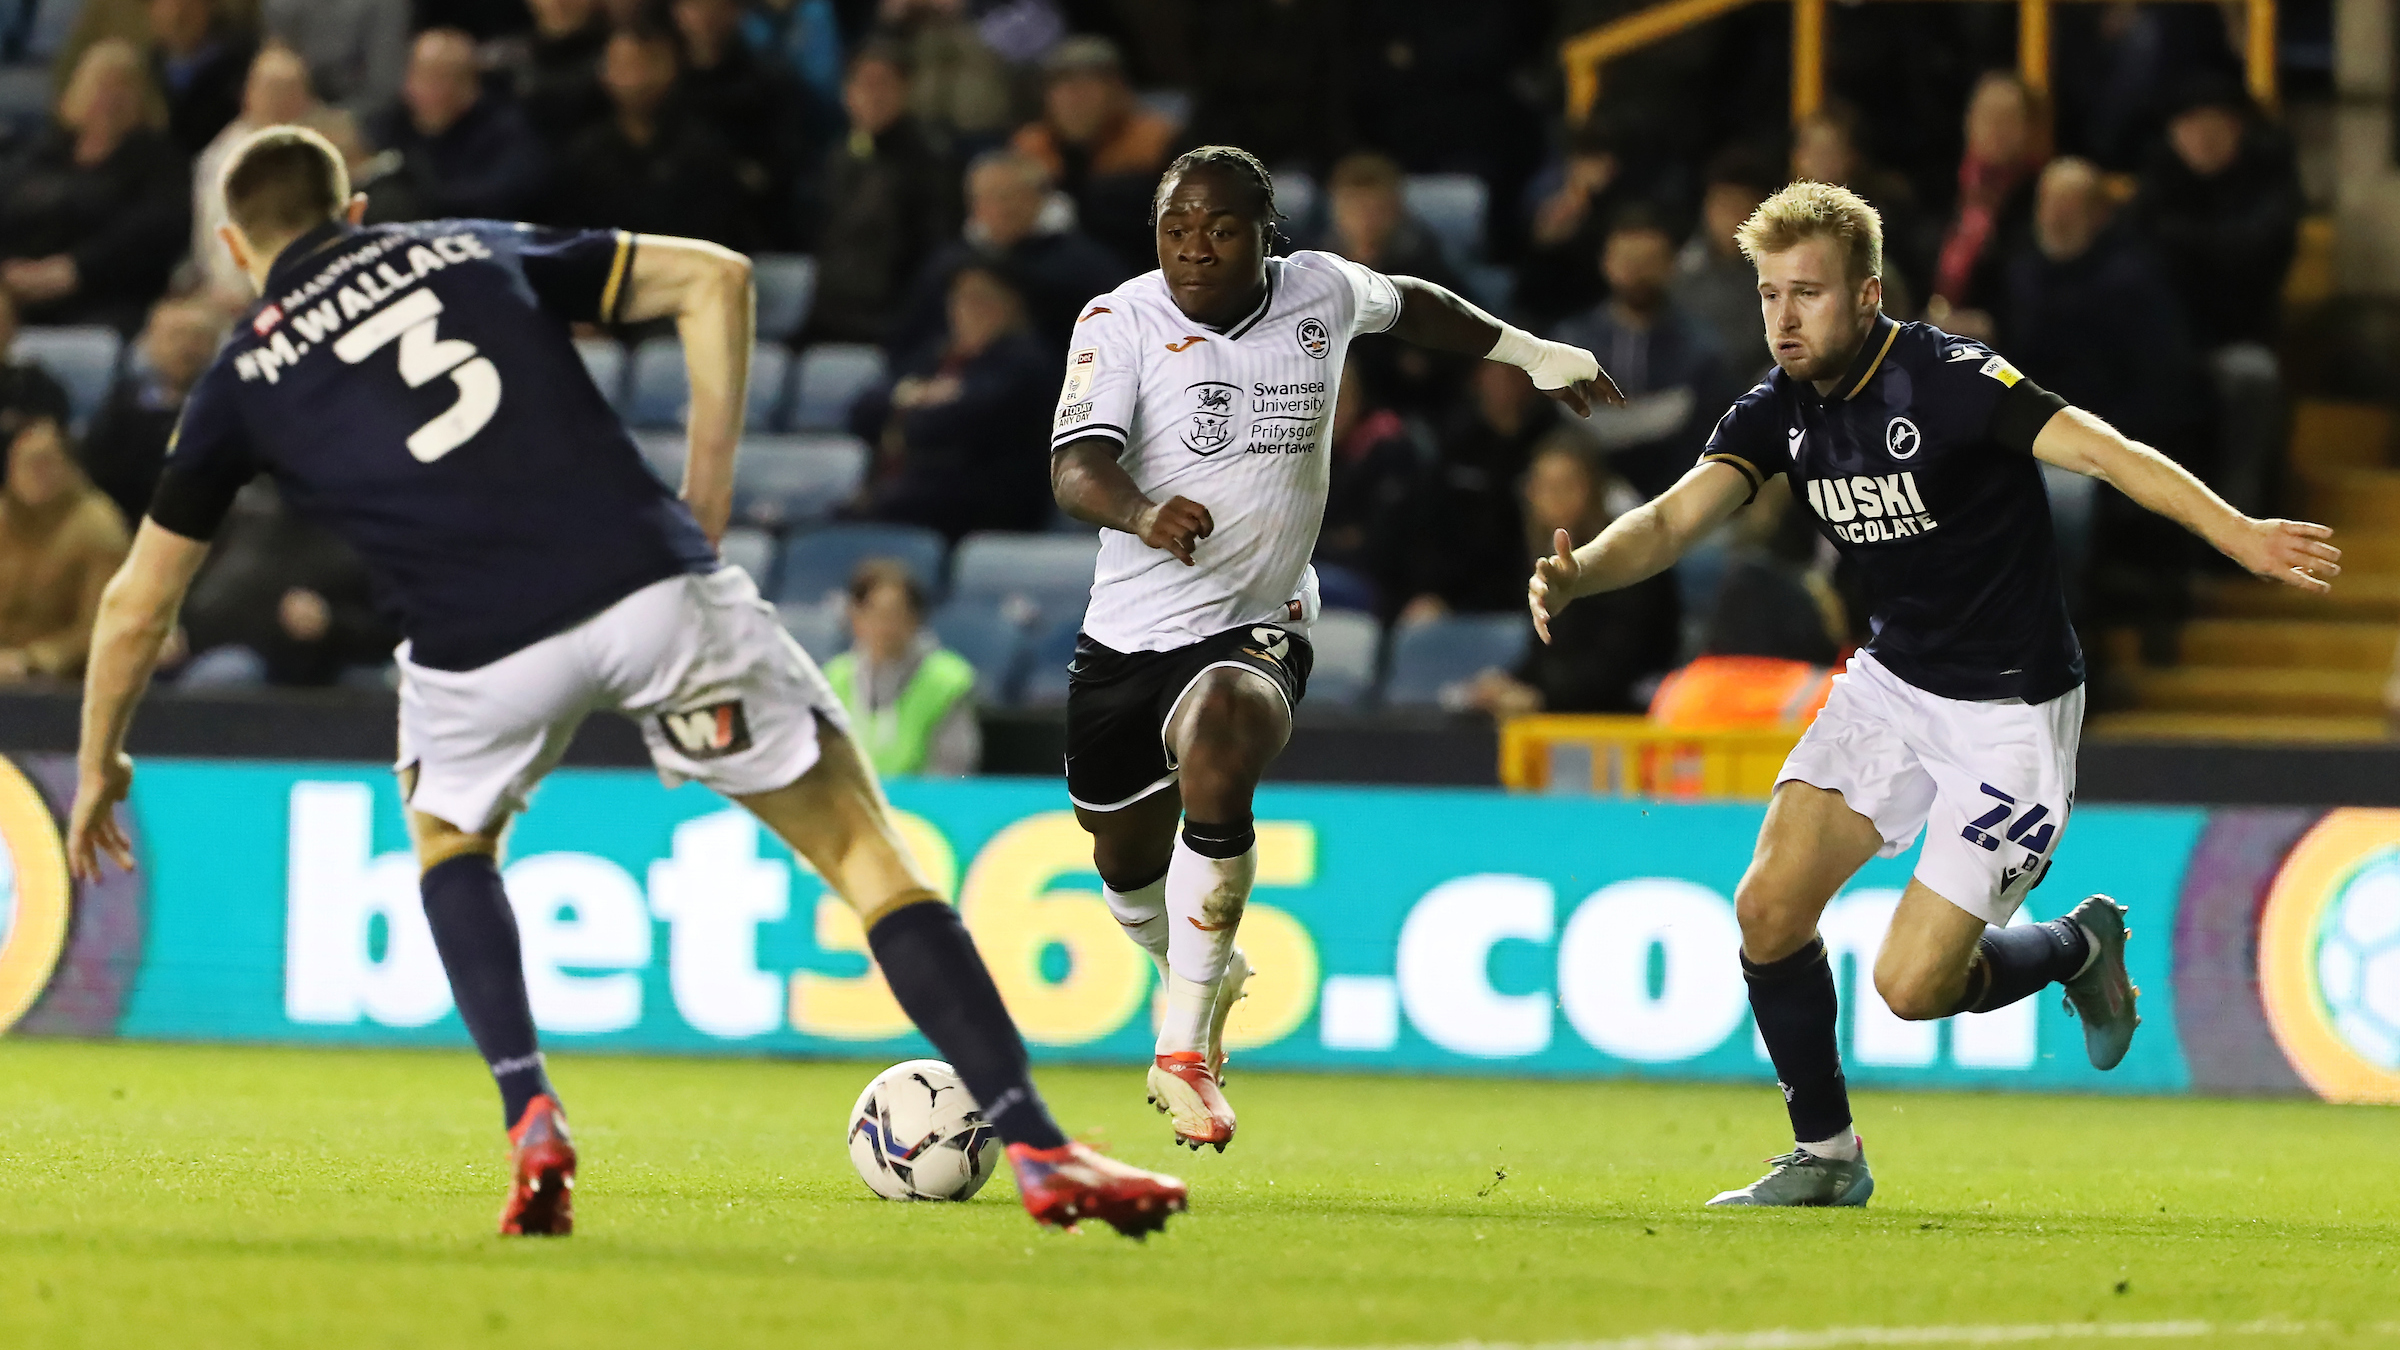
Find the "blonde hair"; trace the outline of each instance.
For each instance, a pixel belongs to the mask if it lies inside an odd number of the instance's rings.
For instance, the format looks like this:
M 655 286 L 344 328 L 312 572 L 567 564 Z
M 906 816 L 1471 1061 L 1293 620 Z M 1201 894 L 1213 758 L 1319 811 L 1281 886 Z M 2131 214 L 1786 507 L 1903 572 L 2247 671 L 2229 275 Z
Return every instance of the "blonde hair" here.
M 1883 261 L 1882 227 L 1879 212 L 1849 188 L 1820 182 L 1793 182 L 1766 199 L 1736 231 L 1737 241 L 1745 257 L 1755 265 L 1762 254 L 1782 252 L 1809 238 L 1828 237 L 1837 241 L 1845 255 L 1852 281 L 1881 276 Z

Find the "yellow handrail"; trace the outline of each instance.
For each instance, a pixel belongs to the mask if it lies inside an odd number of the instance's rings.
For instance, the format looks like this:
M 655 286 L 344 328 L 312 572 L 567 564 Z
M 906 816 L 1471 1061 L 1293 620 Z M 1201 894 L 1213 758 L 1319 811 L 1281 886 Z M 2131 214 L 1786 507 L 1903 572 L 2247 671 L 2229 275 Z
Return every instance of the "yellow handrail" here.
M 1601 69 L 1605 63 L 1748 4 L 1753 0 L 1665 0 L 1567 39 L 1561 46 L 1570 121 L 1581 122 L 1599 98 Z M 1797 123 L 1822 106 L 1826 0 L 1793 0 L 1792 118 Z M 2263 108 L 2274 109 L 2278 101 L 2275 55 L 2276 0 L 2238 0 L 2246 6 L 2245 71 L 2250 94 Z M 2108 3 L 2112 0 L 2013 0 L 2019 7 L 2019 69 L 2027 85 L 2040 92 L 2049 89 L 2051 38 L 2050 9 L 2051 3 Z M 2218 3 L 2214 0 L 2179 0 L 2188 3 Z

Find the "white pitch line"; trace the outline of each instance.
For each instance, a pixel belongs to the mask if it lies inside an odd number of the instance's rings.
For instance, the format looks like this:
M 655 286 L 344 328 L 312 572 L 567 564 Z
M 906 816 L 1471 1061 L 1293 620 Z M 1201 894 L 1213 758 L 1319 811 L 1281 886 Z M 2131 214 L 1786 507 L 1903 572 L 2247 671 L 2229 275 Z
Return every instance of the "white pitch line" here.
M 1998 1345 L 2040 1342 L 2106 1340 L 2190 1340 L 2208 1337 L 2284 1337 L 2338 1332 L 2334 1324 L 2267 1320 L 2225 1324 L 2191 1320 L 2154 1322 L 2100 1322 L 1967 1326 L 1858 1327 L 1809 1330 L 1782 1328 L 1734 1332 L 1665 1332 L 1617 1339 L 1529 1344 L 1455 1342 L 1442 1345 L 1364 1347 L 1357 1350 L 1836 1350 L 1851 1346 Z M 2400 1323 L 2351 1328 L 2362 1335 L 2400 1333 Z

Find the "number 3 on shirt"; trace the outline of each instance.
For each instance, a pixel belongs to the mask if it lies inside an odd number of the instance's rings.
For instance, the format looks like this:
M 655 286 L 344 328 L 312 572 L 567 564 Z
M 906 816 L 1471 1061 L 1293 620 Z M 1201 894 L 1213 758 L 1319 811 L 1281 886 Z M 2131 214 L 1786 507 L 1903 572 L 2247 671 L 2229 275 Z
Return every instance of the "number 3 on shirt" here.
M 447 374 L 458 386 L 459 400 L 447 411 L 411 433 L 405 444 L 419 462 L 432 463 L 468 441 L 488 424 L 498 409 L 503 388 L 497 368 L 470 341 L 438 338 L 435 331 L 444 306 L 433 291 L 420 289 L 376 314 L 334 343 L 335 354 L 345 363 L 357 365 L 397 339 L 399 372 L 412 389 Z

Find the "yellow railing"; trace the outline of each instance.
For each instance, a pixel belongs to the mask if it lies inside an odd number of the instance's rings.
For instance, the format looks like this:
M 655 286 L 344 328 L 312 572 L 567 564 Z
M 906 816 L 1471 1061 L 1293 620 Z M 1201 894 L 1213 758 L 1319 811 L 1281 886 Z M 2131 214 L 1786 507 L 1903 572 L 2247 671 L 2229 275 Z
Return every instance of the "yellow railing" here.
M 1602 67 L 1610 61 L 1750 3 L 1755 0 L 1666 0 L 1567 39 L 1562 45 L 1570 118 L 1580 122 L 1599 98 Z M 1793 9 L 1791 102 L 1794 122 L 1813 114 L 1822 104 L 1827 0 L 1789 0 Z M 2262 107 L 2276 107 L 2275 0 L 2234 0 L 2246 6 L 2245 67 L 2249 91 Z M 2049 89 L 2051 39 L 2050 8 L 2053 3 L 2100 3 L 2108 0 L 2014 0 L 2019 9 L 2019 61 L 2021 77 L 2037 92 Z M 2188 3 L 2218 3 L 2214 0 L 2179 0 Z
M 1801 734 L 1801 727 L 1712 731 L 1664 728 L 1638 716 L 1540 714 L 1508 719 L 1501 727 L 1501 779 L 1511 789 L 1665 799 L 1764 799 L 1771 794 L 1780 766 Z

